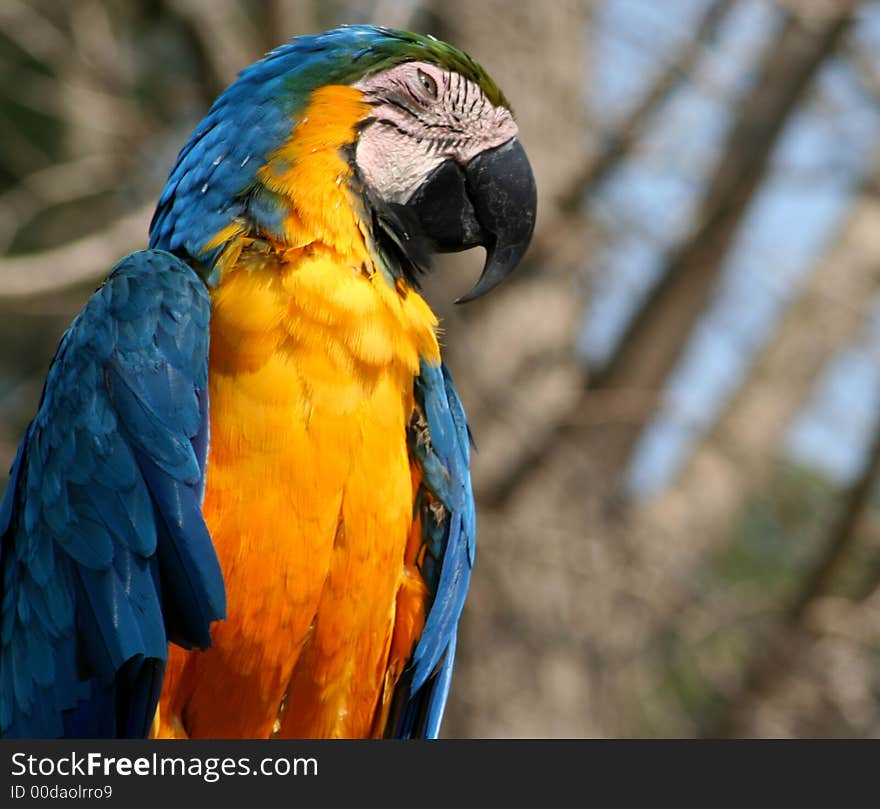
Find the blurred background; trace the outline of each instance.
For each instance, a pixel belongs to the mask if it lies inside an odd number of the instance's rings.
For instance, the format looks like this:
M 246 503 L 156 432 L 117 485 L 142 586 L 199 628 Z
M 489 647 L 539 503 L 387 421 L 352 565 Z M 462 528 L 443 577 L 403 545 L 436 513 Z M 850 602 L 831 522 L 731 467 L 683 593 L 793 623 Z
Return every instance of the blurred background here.
M 532 247 L 518 274 L 492 295 L 463 308 L 450 304 L 477 277 L 479 254 L 441 261 L 425 293 L 444 322 L 447 359 L 473 423 L 479 524 L 478 554 L 444 734 L 450 737 L 777 737 L 880 736 L 880 158 L 880 2 L 844 0 L 550 0 L 270 0 L 0 0 L 0 466 L 5 471 L 38 399 L 44 374 L 62 332 L 116 259 L 145 245 L 152 208 L 178 150 L 213 99 L 241 68 L 290 36 L 353 22 L 375 22 L 434 34 L 467 50 L 488 69 L 512 101 L 539 184 L 540 220 Z

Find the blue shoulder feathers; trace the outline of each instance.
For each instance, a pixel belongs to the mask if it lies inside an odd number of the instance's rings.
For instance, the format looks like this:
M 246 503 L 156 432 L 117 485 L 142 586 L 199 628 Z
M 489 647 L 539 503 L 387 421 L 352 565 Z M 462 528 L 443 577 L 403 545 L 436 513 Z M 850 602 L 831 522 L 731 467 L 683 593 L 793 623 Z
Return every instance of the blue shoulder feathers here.
M 396 692 L 387 733 L 398 738 L 435 738 L 438 734 L 448 695 L 455 654 L 458 623 L 469 584 L 475 549 L 475 512 L 469 469 L 469 434 L 462 406 L 445 366 L 433 366 L 423 361 L 415 386 L 416 407 L 409 432 L 410 453 L 422 470 L 422 485 L 417 493 L 414 508 L 420 511 L 426 547 L 422 572 L 433 598 L 424 629 Z
M 19 448 L 0 513 L 0 735 L 5 737 L 146 736 L 161 689 L 169 639 L 186 646 L 208 646 L 210 622 L 224 616 L 225 598 L 221 573 L 201 511 L 208 437 L 207 376 L 209 301 L 205 287 L 190 268 L 165 251 L 142 251 L 122 260 L 66 332 L 48 375 L 40 407 Z

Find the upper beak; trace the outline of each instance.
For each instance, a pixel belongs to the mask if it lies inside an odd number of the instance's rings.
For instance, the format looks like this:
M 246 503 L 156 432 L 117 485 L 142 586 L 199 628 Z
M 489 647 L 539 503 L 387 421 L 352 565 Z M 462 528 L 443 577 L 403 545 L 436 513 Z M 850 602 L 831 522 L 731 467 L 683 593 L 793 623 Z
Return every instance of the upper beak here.
M 482 153 L 470 160 L 465 167 L 468 193 L 485 238 L 481 243 L 486 247 L 486 261 L 478 281 L 468 293 L 457 299 L 456 304 L 471 301 L 495 288 L 516 268 L 530 244 L 536 219 L 537 195 L 535 180 L 524 149 L 517 138 L 502 145 Z
M 468 302 L 488 292 L 502 282 L 516 267 L 529 246 L 536 219 L 537 194 L 534 177 L 523 147 L 516 137 L 499 146 L 482 152 L 463 166 L 449 159 L 435 169 L 406 205 L 418 218 L 422 232 L 436 252 L 460 251 L 478 245 L 486 247 L 485 265 L 478 281 L 468 293 L 457 299 L 456 303 Z

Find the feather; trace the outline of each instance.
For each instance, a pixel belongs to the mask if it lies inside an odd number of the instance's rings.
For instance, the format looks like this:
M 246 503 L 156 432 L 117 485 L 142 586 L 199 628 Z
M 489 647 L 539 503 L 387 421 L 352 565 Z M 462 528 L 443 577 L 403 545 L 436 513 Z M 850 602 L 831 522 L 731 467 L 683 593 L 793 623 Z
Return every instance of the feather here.
M 223 616 L 225 605 L 222 577 L 201 512 L 207 445 L 206 381 L 209 307 L 206 289 L 193 271 L 171 254 L 145 250 L 120 261 L 65 334 L 49 372 L 40 407 L 19 448 L 0 511 L 0 735 L 5 737 L 100 736 L 142 736 L 147 732 L 159 697 L 169 636 L 191 645 L 208 645 L 210 623 Z
M 422 489 L 417 496 L 417 506 L 422 512 L 423 537 L 427 552 L 422 572 L 433 598 L 425 625 L 406 672 L 398 685 L 391 713 L 389 733 L 397 737 L 436 737 L 445 708 L 453 669 L 457 629 L 470 578 L 475 540 L 475 516 L 469 469 L 469 434 L 461 405 L 446 367 L 423 362 L 420 375 L 415 381 L 415 400 L 425 419 L 417 432 L 411 426 L 409 440 L 410 452 L 421 469 Z M 438 500 L 444 508 L 432 507 Z

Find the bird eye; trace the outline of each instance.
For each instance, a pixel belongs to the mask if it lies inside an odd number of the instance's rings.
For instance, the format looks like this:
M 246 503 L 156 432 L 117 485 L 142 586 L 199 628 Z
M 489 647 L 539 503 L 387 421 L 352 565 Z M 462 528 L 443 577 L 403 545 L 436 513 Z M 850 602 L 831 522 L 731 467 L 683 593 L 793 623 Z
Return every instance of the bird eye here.
M 421 86 L 430 97 L 436 99 L 437 97 L 437 86 L 434 78 L 420 69 L 417 69 L 417 75 Z

